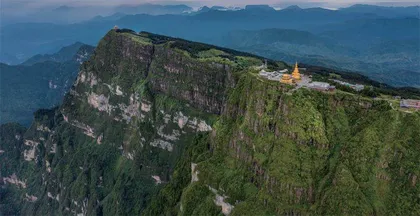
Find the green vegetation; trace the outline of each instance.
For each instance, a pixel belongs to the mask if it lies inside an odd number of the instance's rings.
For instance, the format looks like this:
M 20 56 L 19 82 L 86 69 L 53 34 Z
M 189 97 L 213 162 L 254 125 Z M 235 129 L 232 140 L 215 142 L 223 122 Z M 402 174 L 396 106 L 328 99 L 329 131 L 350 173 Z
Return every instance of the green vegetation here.
M 140 32 L 138 35 L 142 37 L 148 38 L 152 40 L 154 44 L 161 44 L 169 42 L 171 42 L 171 47 L 169 48 L 176 48 L 187 51 L 194 56 L 197 56 L 200 52 L 205 51 L 212 50 L 218 50 L 218 52 L 221 52 L 226 53 L 232 56 L 238 56 L 253 57 L 259 59 L 263 59 L 259 56 L 255 55 L 249 53 L 237 51 L 232 49 L 225 48 L 207 44 L 195 42 L 193 42 L 178 38 L 174 38 L 166 36 L 160 35 L 155 34 L 147 32 Z
M 201 58 L 206 58 L 220 56 L 227 56 L 229 55 L 224 52 L 220 50 L 214 49 L 213 48 L 205 51 L 203 51 L 199 52 L 198 55 Z
M 188 169 L 189 161 L 198 163 L 198 182 L 190 184 L 184 189 L 180 201 L 184 210 L 180 212 L 178 202 L 173 206 L 178 214 L 191 215 L 189 204 L 199 209 L 206 209 L 215 205 L 210 203 L 206 206 L 204 200 L 216 198 L 206 187 L 216 188 L 228 197 L 227 202 L 235 205 L 231 215 L 271 215 L 288 214 L 343 215 L 396 214 L 417 215 L 419 208 L 417 194 L 419 190 L 418 183 L 413 184 L 420 171 L 413 161 L 420 156 L 416 150 L 420 138 L 415 131 L 420 130 L 420 114 L 407 114 L 387 108 L 383 102 L 359 98 L 351 94 L 326 94 L 304 90 L 300 90 L 292 95 L 283 94 L 278 85 L 272 85 L 257 80 L 245 74 L 230 94 L 226 112 L 215 124 L 215 135 L 211 140 L 211 157 L 205 160 L 181 160 L 187 165 L 182 169 Z M 148 206 L 157 214 L 169 214 L 156 207 Z M 159 200 L 178 196 L 160 193 Z
M 2 101 L 0 108 L 1 114 L 0 123 L 17 122 L 26 126 L 29 126 L 33 119 L 33 114 L 36 110 L 44 108 L 48 109 L 58 105 L 62 102 L 63 97 L 69 90 L 77 75 L 80 66 L 80 62 L 86 60 L 93 51 L 94 47 L 79 43 L 63 48 L 57 53 L 50 55 L 38 55 L 19 65 L 7 65 L 0 62 L 0 74 L 1 78 L 0 83 L 0 101 Z
M 316 67 L 321 66 L 334 69 L 351 71 L 363 74 L 377 81 L 400 87 L 407 86 L 420 88 L 419 75 L 420 50 L 418 48 L 420 44 L 418 32 L 414 31 L 420 23 L 418 18 L 411 19 L 382 19 L 378 20 L 372 19 L 366 20 L 360 19 L 336 25 L 331 30 L 325 30 L 335 25 L 313 28 L 311 32 L 292 29 L 272 28 L 249 31 L 233 31 L 221 38 L 221 44 L 236 49 L 249 52 L 273 59 L 277 59 L 291 63 L 298 61 Z M 403 28 L 407 27 L 404 34 L 397 35 L 392 29 L 396 26 Z M 319 34 L 320 30 L 325 33 Z M 357 32 L 364 32 L 358 35 Z
M 241 56 L 237 56 L 235 59 L 238 64 L 244 66 L 244 67 L 255 66 L 255 65 L 259 66 L 263 64 L 263 60 L 262 62 L 261 59 L 259 59 L 251 57 Z
M 147 44 L 151 44 L 151 40 L 147 38 L 143 37 L 140 37 L 130 32 L 124 32 L 126 33 L 121 33 L 124 35 L 130 38 L 136 42 L 147 45 Z
M 51 110 L 40 110 L 35 113 L 35 120 L 28 130 L 16 124 L 1 125 L 1 146 L 0 163 L 7 164 L 7 169 L 0 170 L 3 177 L 15 173 L 18 179 L 26 183 L 26 188 L 8 184 L 0 189 L 1 211 L 7 214 L 30 215 L 59 215 L 76 214 L 99 215 L 223 215 L 221 206 L 234 215 L 420 215 L 419 184 L 420 113 L 405 113 L 391 108 L 387 100 L 376 100 L 349 92 L 339 90 L 332 94 L 302 89 L 290 92 L 291 87 L 258 78 L 251 66 L 262 64 L 262 59 L 192 42 L 144 33 L 139 36 L 126 30 L 109 32 L 100 43 L 91 59 L 83 65 L 72 94 L 67 94 L 62 105 Z M 131 36 L 151 39 L 152 44 L 138 43 Z M 271 62 L 272 67 L 288 67 L 283 62 Z M 27 195 L 36 196 L 37 200 L 28 200 Z M 232 63 L 220 63 L 219 58 Z M 17 139 L 15 135 L 21 135 L 22 139 Z M 345 80 L 345 75 L 338 73 Z
M 313 76 L 313 81 L 318 81 L 329 82 L 339 87 L 343 90 L 351 92 L 355 92 L 347 87 L 338 85 L 328 79 L 339 76 L 339 80 L 342 80 L 347 82 L 361 84 L 366 85 L 369 89 L 363 92 L 365 96 L 377 96 L 381 94 L 395 96 L 400 96 L 403 98 L 420 99 L 420 91 L 418 88 L 408 87 L 395 87 L 369 79 L 368 77 L 357 73 L 344 71 L 335 70 L 323 67 L 306 65 L 299 65 L 302 67 L 306 67 L 307 69 L 305 73 Z

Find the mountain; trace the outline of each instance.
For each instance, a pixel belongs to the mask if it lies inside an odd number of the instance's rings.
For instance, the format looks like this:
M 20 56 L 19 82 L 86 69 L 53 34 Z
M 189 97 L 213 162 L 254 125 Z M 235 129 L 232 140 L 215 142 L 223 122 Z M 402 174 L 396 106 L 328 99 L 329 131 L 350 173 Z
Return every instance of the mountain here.
M 400 40 L 417 39 L 420 37 L 420 33 L 417 28 L 420 24 L 420 19 L 416 18 L 399 18 L 391 19 L 385 18 L 387 19 L 368 19 L 347 21 L 341 24 L 332 24 L 324 26 L 324 28 L 313 31 L 332 40 L 339 41 L 347 45 L 352 45 L 361 48 L 371 45 L 380 43 L 391 40 Z M 359 43 L 355 44 L 355 40 L 359 41 Z
M 222 38 L 231 32 L 240 31 L 256 31 L 268 29 L 287 29 L 308 32 L 313 36 L 324 39 L 323 44 L 329 44 L 326 49 L 321 49 L 319 54 L 315 52 L 319 45 L 299 46 L 299 53 L 290 52 L 291 47 L 283 49 L 290 44 L 286 40 L 282 46 L 273 46 L 271 50 L 259 49 L 266 46 L 270 49 L 271 43 L 265 43 L 258 47 L 258 53 L 275 53 L 271 57 L 278 59 L 281 53 L 287 53 L 291 59 L 311 64 L 319 62 L 325 66 L 343 69 L 360 71 L 382 82 L 398 86 L 418 86 L 415 77 L 418 70 L 418 55 L 412 53 L 418 52 L 417 42 L 419 37 L 418 27 L 420 23 L 418 18 L 409 16 L 386 17 L 372 13 L 366 13 L 348 12 L 340 10 L 329 10 L 321 8 L 303 8 L 292 7 L 277 11 L 267 6 L 250 6 L 246 9 L 236 10 L 218 10 L 205 7 L 200 12 L 185 14 L 170 14 L 155 16 L 144 14 L 129 15 L 123 12 L 108 16 L 96 17 L 87 21 L 71 24 L 61 25 L 49 23 L 23 23 L 4 26 L 0 30 L 0 38 L 3 43 L 0 52 L 0 61 L 10 64 L 18 64 L 37 54 L 47 54 L 69 44 L 79 41 L 86 44 L 95 45 L 103 35 L 116 25 L 133 29 L 152 32 L 226 47 L 226 42 Z M 404 51 L 400 53 L 383 50 L 377 53 L 373 53 L 370 47 L 382 45 L 389 46 L 403 44 Z M 255 48 L 246 47 L 242 50 L 253 52 Z M 299 40 L 288 37 L 294 44 Z M 383 59 L 389 59 L 391 63 L 384 63 Z M 329 46 L 338 47 L 340 50 L 333 49 Z M 37 34 L 27 34 L 28 30 Z M 132 10 L 139 11 L 133 5 Z M 304 39 L 299 43 L 307 43 Z M 240 46 L 232 48 L 242 49 Z M 406 47 L 412 46 L 411 50 Z
M 245 8 L 245 10 L 250 11 L 259 12 L 263 12 L 274 11 L 276 10 L 268 5 L 246 5 Z
M 95 45 L 102 35 L 115 25 L 141 30 L 157 32 L 163 34 L 195 40 L 210 43 L 216 43 L 211 39 L 234 30 L 251 30 L 269 28 L 289 28 L 299 30 L 310 28 L 316 28 L 323 29 L 320 26 L 358 19 L 376 17 L 371 15 L 342 13 L 336 11 L 303 9 L 298 12 L 290 10 L 254 10 L 249 6 L 250 9 L 221 11 L 219 10 L 210 10 L 194 13 L 190 16 L 171 14 L 156 16 L 144 14 L 131 15 L 123 10 L 118 11 L 128 15 L 116 20 L 112 18 L 96 19 L 84 22 L 64 25 L 60 25 L 49 23 L 27 23 L 27 22 L 4 26 L 0 30 L 0 39 L 9 43 L 3 43 L 0 57 L 7 54 L 9 56 L 14 54 L 17 59 L 24 59 L 39 53 L 43 53 L 64 45 L 78 41 L 88 44 Z M 38 33 L 29 35 L 26 31 L 33 31 Z M 254 6 L 254 8 L 260 8 L 264 6 Z M 179 28 L 170 28 L 175 25 Z M 136 11 L 136 7 L 131 7 Z M 78 12 L 83 13 L 83 9 Z
M 1 26 L 5 26 L 13 24 L 22 23 L 26 23 L 30 22 L 35 23 L 43 23 L 66 24 L 70 24 L 88 20 L 98 15 L 109 15 L 113 13 L 113 8 L 107 7 L 89 5 L 81 6 L 70 6 L 64 5 L 50 6 L 28 7 L 28 5 L 23 4 L 21 5 L 9 10 L 5 10 L 2 14 L 2 22 Z M 22 13 L 23 10 L 26 13 Z
M 153 15 L 176 14 L 181 14 L 192 11 L 191 7 L 182 4 L 178 5 L 143 4 L 119 5 L 109 4 L 111 5 L 101 4 L 90 4 L 76 6 L 58 5 L 52 4 L 44 5 L 40 5 L 36 7 L 32 7 L 22 2 L 16 2 L 14 3 L 5 3 L 5 6 L 2 11 L 1 15 L 2 21 L 0 26 L 4 27 L 12 24 L 25 23 L 41 23 L 64 24 L 72 24 L 86 21 L 99 17 L 97 16 L 106 17 L 118 13 L 129 14 L 148 14 Z
M 21 64 L 26 66 L 36 64 L 34 63 L 39 63 L 48 61 L 59 62 L 64 62 L 72 60 L 77 52 L 79 51 L 82 46 L 86 46 L 83 43 L 77 42 L 73 44 L 62 48 L 56 53 L 52 54 L 36 55 L 27 60 Z
M 309 32 L 291 29 L 262 29 L 264 30 L 248 31 L 233 31 L 227 34 L 225 40 L 227 40 L 228 45 L 238 47 L 248 46 L 260 44 L 269 44 L 277 42 L 286 42 L 291 44 L 302 45 L 317 45 L 328 46 L 328 40 L 322 37 L 320 37 Z
M 127 15 L 128 14 L 120 13 L 115 13 L 109 16 L 102 16 L 100 15 L 96 16 L 90 20 L 89 21 L 89 22 L 93 22 L 98 21 L 96 22 L 111 21 L 115 21 Z
M 420 11 L 420 6 L 396 7 L 388 7 L 372 5 L 357 4 L 346 8 L 341 8 L 340 11 L 351 13 L 352 13 L 375 14 L 379 16 L 391 18 L 400 17 L 415 17 L 420 18 L 419 9 Z
M 285 10 L 298 11 L 302 10 L 303 9 L 296 5 L 292 5 L 290 6 L 289 6 L 281 10 Z
M 93 51 L 93 47 L 79 43 L 63 48 L 57 53 L 52 55 L 37 55 L 21 65 L 7 65 L 0 62 L 0 73 L 1 77 L 0 86 L 0 101 L 2 101 L 0 123 L 13 122 L 17 122 L 26 125 L 30 124 L 33 116 L 33 112 L 41 108 L 49 108 L 59 105 L 64 95 L 70 88 L 77 75 L 81 63 L 89 58 L 90 55 Z
M 76 81 L 60 107 L 49 110 L 42 109 L 34 113 L 34 121 L 26 131 L 17 124 L 1 125 L 0 160 L 7 168 L 0 170 L 4 182 L 0 189 L 1 211 L 7 215 L 51 215 L 72 214 L 95 215 L 311 215 L 365 215 L 370 214 L 393 215 L 417 215 L 419 211 L 418 193 L 420 189 L 418 168 L 420 117 L 419 112 L 404 112 L 394 107 L 387 99 L 377 100 L 358 94 L 342 91 L 329 93 L 300 89 L 259 78 L 255 67 L 263 64 L 264 58 L 228 49 L 145 32 L 137 33 L 130 30 L 110 30 L 99 43 L 90 59 L 82 64 Z M 312 76 L 341 76 L 339 71 L 307 67 Z M 274 70 L 292 67 L 282 62 L 268 60 L 268 68 Z M 420 97 L 417 89 L 410 97 Z M 356 79 L 366 79 L 359 75 L 351 74 Z
M 332 68 L 349 70 L 350 71 L 357 71 L 378 81 L 387 83 L 398 86 L 408 86 L 420 87 L 419 77 L 420 79 L 420 41 L 416 37 L 420 36 L 418 32 L 407 32 L 406 38 L 402 37 L 395 38 L 389 35 L 381 37 L 379 32 L 373 30 L 370 36 L 367 32 L 362 36 L 350 29 L 348 30 L 342 29 L 332 32 L 318 34 L 290 29 L 265 29 L 256 31 L 237 31 L 231 32 L 222 37 L 223 45 L 236 49 L 249 52 L 269 58 L 291 62 L 297 61 L 315 65 L 320 65 Z M 351 38 L 363 37 L 355 41 Z M 365 41 L 358 43 L 364 38 Z M 413 29 L 413 26 L 406 29 Z
M 240 8 L 235 7 L 231 7 L 217 6 L 212 6 L 211 9 L 214 10 L 228 11 L 229 10 L 237 10 Z
M 142 4 L 138 5 L 122 5 L 115 8 L 115 11 L 118 12 L 128 14 L 146 14 L 155 15 L 174 14 L 181 14 L 183 13 L 192 11 L 192 8 L 186 5 L 181 4 L 179 5 L 168 5 L 148 4 Z
M 215 6 L 210 7 L 206 6 L 204 6 L 195 11 L 191 11 L 187 13 L 190 15 L 196 15 L 200 13 L 204 13 L 208 12 L 212 10 L 217 11 L 236 11 L 241 10 L 244 8 L 237 7 L 233 7 Z

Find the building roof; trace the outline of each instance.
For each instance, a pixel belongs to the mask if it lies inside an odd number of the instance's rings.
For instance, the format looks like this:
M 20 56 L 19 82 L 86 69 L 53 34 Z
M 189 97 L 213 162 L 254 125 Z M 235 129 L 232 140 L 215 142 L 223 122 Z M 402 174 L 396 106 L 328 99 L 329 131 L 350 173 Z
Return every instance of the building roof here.
M 325 82 L 318 82 L 314 81 L 316 82 L 309 83 L 309 87 L 314 88 L 329 88 L 330 86 L 330 84 Z
M 411 107 L 415 107 L 419 108 L 420 106 L 420 100 L 416 100 L 406 99 L 405 100 L 401 100 L 400 105 L 403 106 Z

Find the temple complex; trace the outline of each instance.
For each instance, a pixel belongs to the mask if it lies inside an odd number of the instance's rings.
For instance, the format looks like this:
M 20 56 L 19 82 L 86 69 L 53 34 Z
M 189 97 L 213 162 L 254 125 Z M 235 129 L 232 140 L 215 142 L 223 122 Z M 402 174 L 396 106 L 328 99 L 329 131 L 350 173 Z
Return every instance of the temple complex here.
M 292 73 L 293 80 L 294 78 L 296 81 L 301 80 L 301 75 L 300 75 L 297 62 L 296 62 L 294 70 Z
M 291 74 L 287 74 L 288 70 L 289 69 L 285 69 L 276 71 L 268 71 L 264 70 L 267 69 L 267 65 L 266 60 L 263 65 L 256 67 L 257 70 L 260 70 L 259 75 L 269 80 L 281 81 L 280 82 L 280 83 L 285 84 L 303 86 L 307 86 L 310 81 L 311 83 L 311 78 L 302 74 L 300 74 L 298 65 L 297 61 L 294 67 L 293 71 Z
M 302 78 L 300 72 L 299 74 L 299 70 L 297 62 L 296 63 L 294 69 L 291 75 L 287 74 L 283 74 L 280 80 L 280 83 L 289 84 L 291 84 L 299 82 Z
M 293 82 L 292 78 L 289 74 L 286 74 L 282 75 L 282 76 L 280 80 L 281 83 L 288 84 L 293 84 Z

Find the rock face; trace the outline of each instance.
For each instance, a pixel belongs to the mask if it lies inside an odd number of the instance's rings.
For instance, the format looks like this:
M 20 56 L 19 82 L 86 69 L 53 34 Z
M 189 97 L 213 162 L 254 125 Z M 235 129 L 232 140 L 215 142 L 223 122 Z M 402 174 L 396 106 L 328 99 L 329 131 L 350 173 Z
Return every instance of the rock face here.
M 381 102 L 340 93 L 328 94 L 301 89 L 289 95 L 287 87 L 255 78 L 252 67 L 262 65 L 262 59 L 242 53 L 202 44 L 145 33 L 138 34 L 125 30 L 112 30 L 101 41 L 90 59 L 82 64 L 76 81 L 61 106 L 51 110 L 41 110 L 35 113 L 35 119 L 28 131 L 16 125 L 2 126 L 0 163 L 8 165 L 0 171 L 5 187 L 0 187 L 1 194 L 11 194 L 5 214 L 38 215 L 280 215 L 324 214 L 328 215 L 391 214 L 408 214 L 418 211 L 419 171 L 413 162 L 418 160 L 420 117 L 417 113 L 408 114 L 389 109 Z
M 180 49 L 170 47 L 177 40 L 168 38 L 163 41 L 145 33 L 141 36 L 128 32 L 119 32 L 112 30 L 101 41 L 90 59 L 82 64 L 75 84 L 65 97 L 63 105 L 53 110 L 45 110 L 38 112 L 35 121 L 24 135 L 18 134 L 23 140 L 13 139 L 22 146 L 18 159 L 34 166 L 35 170 L 15 168 L 1 175 L 14 176 L 30 176 L 33 180 L 25 180 L 25 200 L 16 197 L 17 205 L 24 205 L 22 209 L 16 211 L 21 214 L 100 214 L 105 211 L 114 214 L 139 214 L 145 208 L 145 204 L 132 208 L 134 203 L 146 203 L 150 198 L 150 194 L 162 184 L 166 184 L 186 146 L 192 143 L 196 134 L 209 132 L 217 114 L 222 112 L 227 92 L 226 86 L 232 85 L 230 66 L 225 63 L 217 63 L 213 61 L 190 56 Z M 12 179 L 14 183 L 19 182 L 14 178 L 7 177 L 8 181 Z M 82 59 L 85 55 L 81 53 L 76 59 Z M 118 184 L 121 189 L 112 189 Z M 34 210 L 34 204 L 41 206 Z M 2 155 L 7 154 L 2 147 Z M 132 201 L 126 202 L 127 196 Z M 121 209 L 115 208 L 119 204 Z
M 208 139 L 202 142 L 202 146 L 212 145 L 210 156 L 206 151 L 199 152 L 195 147 L 189 158 L 184 158 L 185 175 L 188 170 L 193 179 L 174 185 L 167 185 L 157 200 L 171 200 L 164 193 L 182 185 L 184 189 L 180 197 L 182 210 L 178 210 L 175 202 L 171 208 L 156 211 L 153 206 L 149 208 L 151 214 L 164 214 L 176 209 L 185 215 L 201 215 L 204 211 L 212 213 L 210 200 L 214 200 L 217 206 L 222 206 L 222 214 L 243 215 L 368 215 L 378 211 L 382 214 L 417 214 L 419 205 L 416 201 L 420 186 L 415 179 L 420 169 L 408 161 L 417 161 L 420 137 L 417 132 L 420 128 L 420 113 L 408 114 L 393 110 L 387 103 L 340 93 L 328 94 L 303 89 L 289 94 L 276 83 L 264 82 L 251 76 L 242 76 L 229 96 L 224 112 L 216 123 Z M 398 208 L 405 203 L 410 203 L 410 207 Z M 173 182 L 181 180 L 175 176 Z M 155 206 L 163 204 L 156 201 Z
M 107 85 L 114 82 L 116 75 L 123 81 L 115 87 L 117 96 L 121 96 L 129 91 L 132 84 L 147 79 L 150 85 L 150 90 L 154 92 L 159 92 L 172 97 L 186 101 L 195 107 L 205 111 L 217 114 L 221 113 L 226 95 L 227 87 L 233 83 L 230 65 L 211 61 L 200 61 L 187 55 L 178 49 L 168 48 L 168 42 L 159 44 L 151 43 L 145 32 L 143 37 L 139 36 L 127 36 L 128 33 L 117 33 L 111 30 L 100 43 L 91 60 L 92 64 L 86 64 L 82 66 L 78 80 L 78 84 L 89 82 L 92 88 L 98 81 L 100 85 Z M 106 98 L 101 98 L 103 102 Z M 138 37 L 134 39 L 131 37 Z
M 224 104 L 226 87 L 229 86 L 229 82 L 228 78 L 231 72 L 229 66 L 218 63 L 210 63 L 206 62 L 202 63 L 197 63 L 174 50 L 159 46 L 155 46 L 153 58 L 154 60 L 150 66 L 150 72 L 154 77 L 150 80 L 152 88 L 156 91 L 162 92 L 171 96 L 188 101 L 190 103 L 200 109 L 216 114 L 220 114 Z M 207 73 L 201 73 L 198 71 L 207 71 Z M 159 55 L 159 59 L 155 57 Z

